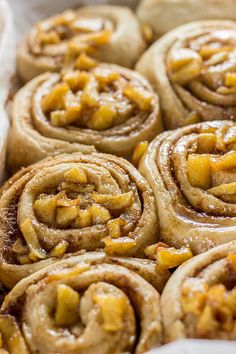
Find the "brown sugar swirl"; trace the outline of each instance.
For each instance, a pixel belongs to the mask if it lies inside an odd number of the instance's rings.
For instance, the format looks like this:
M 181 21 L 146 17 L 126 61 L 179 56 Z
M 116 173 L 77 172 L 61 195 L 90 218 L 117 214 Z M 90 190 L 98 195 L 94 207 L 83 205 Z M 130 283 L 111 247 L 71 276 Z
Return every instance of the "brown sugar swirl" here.
M 12 177 L 2 189 L 0 201 L 1 210 L 0 221 L 0 239 L 1 249 L 0 280 L 5 284 L 10 286 L 23 277 L 52 262 L 52 259 L 82 250 L 94 250 L 105 247 L 106 252 L 113 255 L 144 256 L 143 248 L 148 245 L 158 240 L 158 226 L 154 198 L 149 186 L 142 176 L 128 161 L 111 155 L 101 154 L 84 155 L 80 154 L 70 154 L 44 160 L 21 171 Z

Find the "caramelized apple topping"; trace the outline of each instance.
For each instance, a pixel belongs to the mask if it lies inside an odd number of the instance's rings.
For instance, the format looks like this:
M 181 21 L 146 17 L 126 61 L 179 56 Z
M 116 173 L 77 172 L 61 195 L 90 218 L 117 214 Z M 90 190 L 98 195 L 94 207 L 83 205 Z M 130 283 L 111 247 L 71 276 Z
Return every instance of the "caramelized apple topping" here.
M 198 137 L 198 151 L 200 154 L 205 153 L 209 153 L 209 154 L 214 152 L 216 148 L 216 135 L 212 133 L 200 133 Z
M 79 316 L 79 302 L 80 298 L 79 293 L 70 287 L 70 286 L 62 284 L 57 285 L 57 301 L 55 315 L 55 321 L 56 325 L 61 326 L 66 326 L 74 324 L 78 320 Z
M 53 127 L 65 127 L 72 125 L 76 127 L 87 128 L 99 131 L 103 131 L 121 124 L 131 118 L 138 112 L 148 115 L 154 104 L 153 97 L 153 93 L 148 91 L 143 85 L 136 82 L 132 84 L 132 80 L 126 77 L 112 68 L 98 66 L 95 60 L 90 58 L 84 53 L 78 57 L 75 65 L 75 69 L 62 74 L 61 82 L 52 87 L 50 91 L 42 98 L 42 108 L 44 113 Z
M 236 132 L 235 127 L 222 126 L 220 127 L 201 128 L 197 138 L 189 149 L 186 164 L 188 180 L 192 187 L 203 189 L 208 193 L 215 197 L 221 199 L 223 202 L 236 204 L 236 153 L 234 144 L 236 140 L 235 136 Z
M 231 290 L 227 290 L 223 284 L 208 285 L 203 279 L 197 278 L 188 278 L 184 284 L 181 297 L 181 303 L 185 316 L 190 315 L 194 316 L 195 327 L 198 338 L 199 337 L 211 338 L 218 331 L 231 332 L 235 326 L 236 314 L 236 286 Z
M 225 74 L 224 81 L 224 86 L 219 87 L 217 91 L 219 93 L 227 95 L 228 94 L 235 94 L 236 92 L 236 73 L 234 72 L 228 72 Z
M 23 236 L 27 245 L 29 249 L 29 258 L 33 260 L 34 261 L 42 259 L 46 259 L 47 255 L 46 251 L 42 248 L 39 242 L 37 234 L 30 219 L 31 218 L 26 218 L 20 226 Z
M 103 322 L 103 327 L 105 331 L 110 332 L 115 332 L 120 331 L 124 327 L 123 316 L 126 310 L 127 306 L 127 301 L 125 297 L 123 296 L 115 296 L 112 294 L 97 294 L 94 296 L 94 300 L 97 305 L 98 305 L 101 312 L 101 314 Z
M 179 84 L 183 84 L 183 85 L 187 84 L 200 75 L 201 71 L 202 63 L 202 59 L 200 55 L 194 51 L 185 47 L 184 49 L 179 49 L 172 52 L 171 53 L 168 59 L 167 67 L 171 78 L 173 82 Z
M 79 54 L 78 47 L 80 43 L 84 50 L 87 45 L 87 51 L 96 49 L 98 47 L 109 42 L 112 33 L 113 27 L 112 23 L 107 19 L 94 16 L 78 16 L 74 10 L 68 10 L 63 13 L 48 20 L 43 21 L 36 26 L 36 31 L 35 46 L 39 49 L 49 45 L 57 45 L 66 41 L 68 45 L 68 52 L 73 48 L 73 45 L 77 44 L 76 53 Z
M 22 233 L 22 237 L 18 237 L 12 245 L 12 251 L 19 263 L 26 264 L 39 261 L 48 257 L 63 257 L 70 247 L 69 239 L 62 239 L 56 244 L 45 249 L 41 246 L 37 233 L 38 223 L 44 224 L 53 229 L 63 230 L 74 229 L 80 229 L 99 226 L 100 231 L 102 226 L 104 236 L 112 239 L 105 241 L 113 248 L 112 241 L 121 238 L 124 245 L 119 244 L 114 247 L 118 249 L 123 247 L 128 248 L 134 247 L 135 241 L 131 239 L 127 242 L 126 236 L 133 230 L 135 224 L 127 215 L 134 202 L 134 198 L 133 191 L 106 194 L 98 193 L 96 187 L 86 169 L 78 165 L 67 170 L 62 176 L 60 182 L 47 193 L 40 193 L 36 198 L 33 205 L 34 209 L 34 213 L 37 220 L 33 221 L 27 216 L 20 225 L 20 229 Z
M 187 168 L 189 180 L 191 185 L 198 188 L 207 189 L 211 186 L 211 167 L 210 160 L 209 156 L 205 155 L 195 154 L 190 154 L 188 158 L 187 164 Z
M 169 78 L 175 84 L 183 86 L 188 89 L 191 95 L 196 95 L 196 99 L 202 100 L 201 94 L 197 94 L 201 90 L 208 98 L 207 103 L 215 105 L 214 98 L 211 103 L 211 98 L 215 95 L 228 95 L 236 93 L 236 77 L 234 64 L 235 52 L 235 36 L 232 30 L 210 30 L 206 33 L 204 30 L 202 34 L 189 37 L 182 46 L 174 45 L 167 56 L 166 65 Z M 221 104 L 219 99 L 219 106 Z
M 144 23 L 143 25 L 142 23 L 142 30 L 145 41 L 150 44 L 153 42 L 154 38 L 154 34 L 152 28 L 148 23 Z
M 102 205 L 108 209 L 111 210 L 121 210 L 130 207 L 133 201 L 133 192 L 131 191 L 126 193 L 113 195 L 104 194 L 100 194 L 95 192 L 93 192 L 93 198 L 95 202 Z
M 229 254 L 227 258 L 230 266 L 235 273 L 236 271 L 236 254 Z
M 55 226 L 59 228 L 78 227 L 87 227 L 100 224 L 106 224 L 112 217 L 113 212 L 118 213 L 121 215 L 123 211 L 131 206 L 133 202 L 133 191 L 121 194 L 101 194 L 94 191 L 95 187 L 89 182 L 89 178 L 85 171 L 82 168 L 76 167 L 67 171 L 64 175 L 64 181 L 60 184 L 58 193 L 51 195 L 39 195 L 34 204 L 34 209 L 40 221 L 50 226 Z M 123 221 L 118 218 L 116 222 L 119 226 L 123 225 Z M 109 224 L 109 230 L 114 229 L 114 225 Z M 86 199 L 84 193 L 87 194 Z M 69 196 L 73 194 L 73 198 Z M 111 234 L 118 232 L 111 232 Z M 117 225 L 116 230 L 118 230 Z
M 118 255 L 126 252 L 136 247 L 136 242 L 135 240 L 128 237 L 114 238 L 111 237 L 113 236 L 108 236 L 103 239 L 105 246 L 105 251 L 107 254 L 114 255 Z
M 148 148 L 148 141 L 142 141 L 135 147 L 132 158 L 132 161 L 135 166 L 139 166 L 138 165 L 142 157 L 146 152 Z
M 63 240 L 57 244 L 50 252 L 50 256 L 53 257 L 57 257 L 57 258 L 61 257 L 65 254 L 67 249 L 69 245 L 69 242 L 65 241 L 67 240 Z
M 184 246 L 179 249 L 173 248 L 164 243 L 160 242 L 158 243 L 147 247 L 144 251 L 147 257 L 151 259 L 156 260 L 157 266 L 159 268 L 172 268 L 177 267 L 186 261 L 193 257 L 192 250 L 188 247 L 184 247 Z

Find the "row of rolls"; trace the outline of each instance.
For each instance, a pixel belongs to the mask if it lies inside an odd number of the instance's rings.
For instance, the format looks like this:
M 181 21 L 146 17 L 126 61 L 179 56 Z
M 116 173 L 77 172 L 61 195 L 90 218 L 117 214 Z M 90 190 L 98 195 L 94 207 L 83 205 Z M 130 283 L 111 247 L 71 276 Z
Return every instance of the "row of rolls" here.
M 25 38 L 18 51 L 17 64 L 18 75 L 24 84 L 9 105 L 11 124 L 8 141 L 7 166 L 11 176 L 0 190 L 0 276 L 2 304 L 0 310 L 0 353 L 7 354 L 90 354 L 142 354 L 151 349 L 180 338 L 196 338 L 236 340 L 236 124 L 236 23 L 228 21 L 204 21 L 191 23 L 175 29 L 162 37 L 145 50 L 158 34 L 145 22 L 142 27 L 133 12 L 125 7 L 101 6 L 91 6 L 69 11 L 38 23 Z M 139 15 L 143 12 L 140 4 Z
M 110 6 L 94 6 L 80 9 L 76 11 L 69 10 L 64 13 L 38 23 L 25 38 L 18 51 L 17 64 L 18 73 L 23 82 L 28 82 L 18 91 L 12 106 L 12 122 L 8 151 L 8 164 L 11 171 L 16 171 L 19 167 L 31 164 L 45 157 L 61 153 L 75 152 L 90 153 L 96 150 L 100 152 L 109 153 L 130 159 L 137 144 L 142 141 L 150 141 L 164 129 L 173 129 L 200 122 L 216 120 L 236 120 L 236 26 L 234 21 L 219 20 L 199 21 L 186 24 L 171 31 L 156 41 L 144 52 L 150 40 L 155 38 L 150 26 L 146 24 L 141 25 L 130 9 Z

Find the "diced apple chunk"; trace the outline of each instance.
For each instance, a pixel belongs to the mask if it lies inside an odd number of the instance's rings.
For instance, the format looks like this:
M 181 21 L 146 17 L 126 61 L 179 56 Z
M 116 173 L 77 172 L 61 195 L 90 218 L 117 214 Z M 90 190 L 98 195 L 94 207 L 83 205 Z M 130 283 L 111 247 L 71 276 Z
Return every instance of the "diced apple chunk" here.
M 193 257 L 193 255 L 191 249 L 187 247 L 183 247 L 179 249 L 173 248 L 174 247 L 166 248 L 162 247 L 164 248 L 158 248 L 157 253 L 156 260 L 157 258 L 157 265 L 166 268 L 171 268 L 176 267 Z
M 82 168 L 76 167 L 67 171 L 64 176 L 66 181 L 78 183 L 85 184 L 88 182 L 88 178 L 86 173 Z
M 78 292 L 73 289 L 69 286 L 64 284 L 59 284 L 57 287 L 57 300 L 55 317 L 55 321 L 56 325 L 61 326 L 66 326 L 74 324 L 78 320 L 79 314 L 79 307 L 80 297 Z
M 190 154 L 188 157 L 187 165 L 188 175 L 190 183 L 193 187 L 205 189 L 209 189 L 211 185 L 211 165 L 210 161 L 209 156 L 205 155 L 195 154 Z
M 94 199 L 96 203 L 103 205 L 105 207 L 110 210 L 122 210 L 127 208 L 130 207 L 133 201 L 133 193 L 131 190 L 130 192 L 119 194 L 111 195 L 113 194 L 101 194 L 94 192 L 93 193 L 93 199 Z
M 123 316 L 125 312 L 127 306 L 127 302 L 125 298 L 126 297 L 118 297 L 111 294 L 105 294 L 99 295 L 97 294 L 94 298 L 96 304 L 99 306 L 101 313 L 103 321 L 103 327 L 105 331 L 110 332 L 116 332 L 122 329 L 124 325 L 123 320 Z
M 78 215 L 78 209 L 76 206 L 73 206 L 69 207 L 59 207 L 57 208 L 56 221 L 57 225 L 61 227 L 67 227 Z

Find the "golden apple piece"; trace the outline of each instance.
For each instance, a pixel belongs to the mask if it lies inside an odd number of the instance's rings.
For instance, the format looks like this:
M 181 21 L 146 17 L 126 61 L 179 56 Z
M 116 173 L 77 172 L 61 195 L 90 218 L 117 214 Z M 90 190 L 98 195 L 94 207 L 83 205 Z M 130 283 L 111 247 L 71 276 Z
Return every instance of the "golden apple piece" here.
M 93 225 L 100 224 L 104 224 L 109 220 L 111 219 L 111 216 L 109 212 L 105 207 L 95 204 L 94 204 L 90 206 L 88 210 L 89 210 L 90 214 L 91 214 L 92 220 Z
M 50 92 L 43 97 L 42 102 L 42 108 L 44 112 L 48 112 L 56 110 L 60 110 L 64 108 L 63 97 L 67 94 L 69 90 L 69 86 L 65 83 L 61 83 L 54 86 Z
M 112 34 L 113 33 L 109 30 L 103 30 L 101 31 L 89 33 L 86 37 L 83 37 L 90 42 L 92 47 L 98 47 L 108 43 L 110 41 Z
M 204 154 L 213 153 L 215 149 L 216 140 L 216 138 L 215 134 L 211 133 L 200 133 L 198 137 L 198 153 L 201 154 L 206 153 Z
M 124 224 L 124 221 L 120 219 L 116 219 L 108 221 L 107 226 L 108 230 L 108 234 L 111 238 L 115 239 L 120 237 L 122 236 L 122 232 L 121 228 Z
M 88 183 L 88 178 L 86 173 L 82 168 L 76 167 L 67 171 L 64 176 L 65 180 L 71 182 L 84 184 Z
M 93 72 L 97 80 L 102 87 L 105 85 L 108 85 L 113 83 L 119 79 L 120 77 L 120 73 L 116 72 L 117 71 L 112 71 L 112 70 L 99 67 L 95 69 L 94 72 Z
M 46 196 L 39 196 L 39 197 L 34 203 L 34 209 L 41 222 L 50 225 L 54 224 L 56 215 L 57 197 L 53 195 L 48 195 Z
M 91 129 L 97 130 L 99 131 L 108 129 L 112 127 L 114 122 L 117 115 L 117 112 L 115 106 L 111 104 L 104 104 L 99 107 L 92 115 L 88 122 L 88 127 Z
M 185 85 L 189 83 L 200 75 L 202 67 L 202 59 L 200 55 L 193 50 L 186 48 L 182 48 L 184 49 L 179 49 L 172 51 L 168 59 L 167 63 L 167 67 L 170 74 L 171 80 L 175 83 Z
M 84 87 L 83 94 L 82 93 L 81 100 L 82 104 L 88 107 L 94 108 L 99 106 L 99 100 L 98 83 L 95 79 L 94 77 L 90 76 Z
M 56 217 L 56 224 L 60 227 L 67 227 L 78 215 L 78 209 L 76 206 L 73 206 L 69 207 L 59 207 L 57 208 Z
M 211 163 L 215 170 L 228 169 L 232 169 L 236 168 L 236 152 L 234 151 L 230 151 L 217 159 L 212 161 Z
M 79 70 L 89 71 L 91 69 L 97 66 L 97 64 L 96 60 L 95 60 L 87 55 L 87 54 L 83 52 L 83 53 L 80 54 L 75 63 L 75 68 Z
M 210 60 L 205 61 L 205 63 L 204 64 L 208 66 L 214 66 L 222 63 L 227 60 L 229 56 L 229 52 L 225 50 L 225 51 L 223 50 L 219 52 L 212 55 L 209 59 Z
M 38 36 L 39 41 L 42 46 L 47 45 L 57 44 L 61 42 L 61 40 L 59 34 L 54 30 L 52 30 L 47 33 L 43 32 Z
M 72 10 L 71 9 L 64 11 L 62 14 L 58 15 L 54 18 L 54 25 L 57 26 L 67 26 L 71 24 L 73 20 L 74 21 L 75 21 L 77 17 L 75 12 Z
M 125 298 L 126 297 L 121 297 L 115 296 L 111 294 L 100 294 L 102 295 L 96 294 L 94 298 L 95 303 L 99 306 L 101 313 L 103 321 L 103 327 L 105 331 L 110 332 L 116 332 L 122 330 L 124 326 L 123 318 L 125 311 L 127 307 L 127 302 Z
M 221 52 L 229 52 L 233 50 L 232 46 L 219 46 L 207 45 L 203 45 L 199 51 L 199 53 L 204 60 L 207 60 L 214 55 Z
M 212 311 L 212 308 L 209 306 L 205 306 L 204 310 L 203 310 L 201 315 L 199 317 L 197 325 L 197 332 L 200 337 L 202 337 L 207 336 L 210 332 L 215 331 L 219 328 L 219 324 L 217 320 L 216 320 Z
M 64 284 L 59 284 L 57 287 L 57 299 L 55 315 L 55 321 L 56 325 L 61 326 L 68 326 L 74 324 L 78 320 L 79 316 L 79 308 L 80 296 L 78 292 L 73 289 L 69 286 Z
M 224 84 L 229 87 L 233 87 L 236 86 L 236 73 L 234 72 L 227 72 L 225 75 Z
M 87 209 L 81 210 L 80 208 L 78 216 L 75 221 L 76 226 L 82 228 L 83 228 L 87 227 L 92 226 L 93 222 L 92 217 L 92 215 L 89 209 Z
M 234 287 L 229 293 L 226 299 L 226 303 L 230 310 L 231 310 L 233 318 L 234 317 L 236 316 L 236 287 Z
M 81 89 L 82 90 L 85 86 L 89 79 L 90 75 L 90 74 L 84 71 L 69 71 L 71 72 L 67 72 L 63 77 L 63 81 L 68 84 L 71 90 L 74 91 Z
M 29 217 L 28 217 L 20 224 L 20 228 L 22 233 L 29 248 L 30 252 L 30 254 L 36 258 L 37 259 L 45 259 L 47 256 L 47 254 L 45 250 L 41 247 L 39 242 L 38 237 L 35 230 Z
M 154 34 L 151 26 L 147 23 L 143 23 L 142 26 L 142 32 L 146 42 L 150 44 L 153 42 L 154 38 Z
M 131 206 L 133 202 L 133 193 L 134 192 L 130 191 L 129 192 L 121 194 L 100 194 L 96 192 L 93 192 L 93 198 L 95 202 L 102 205 L 108 209 L 111 210 L 123 210 Z
M 206 293 L 196 292 L 191 293 L 191 289 L 190 288 L 188 295 L 182 295 L 181 302 L 182 307 L 185 314 L 193 314 L 197 316 L 199 316 L 202 312 L 204 308 L 206 301 Z M 189 295 L 190 293 L 191 295 L 191 296 Z
M 204 189 L 209 189 L 211 185 L 211 166 L 210 159 L 208 155 L 195 154 L 191 154 L 188 156 L 187 165 L 187 170 L 190 183 L 193 187 Z
M 69 242 L 65 241 L 67 240 L 63 240 L 57 244 L 50 252 L 50 256 L 53 257 L 61 257 L 65 254 L 67 249 L 69 245 Z
M 145 111 L 149 111 L 152 105 L 153 97 L 154 97 L 152 93 L 148 92 L 147 90 L 142 87 L 136 87 L 129 84 L 128 84 L 124 87 L 123 92 L 123 94 L 132 102 L 137 105 L 140 110 Z
M 136 145 L 136 146 L 133 153 L 132 160 L 133 164 L 137 167 L 142 157 L 146 152 L 148 148 L 148 141 L 143 141 Z
M 167 248 L 163 247 L 159 247 L 157 250 L 156 261 L 157 259 L 157 265 L 162 267 L 165 268 L 173 268 L 178 266 L 193 257 L 192 250 L 188 247 L 183 247 L 179 249 L 172 247 Z
M 230 265 L 234 272 L 235 271 L 236 273 L 236 254 L 229 254 L 227 257 L 227 259 Z
M 208 193 L 209 193 L 217 197 L 219 197 L 228 202 L 235 203 L 236 199 L 236 182 L 231 182 L 233 183 L 222 184 L 208 189 Z
M 135 240 L 128 237 L 122 237 L 117 239 L 113 239 L 109 236 L 108 236 L 104 238 L 103 241 L 105 245 L 105 252 L 112 255 L 115 254 L 123 254 L 126 252 L 131 250 L 136 247 L 136 242 Z

